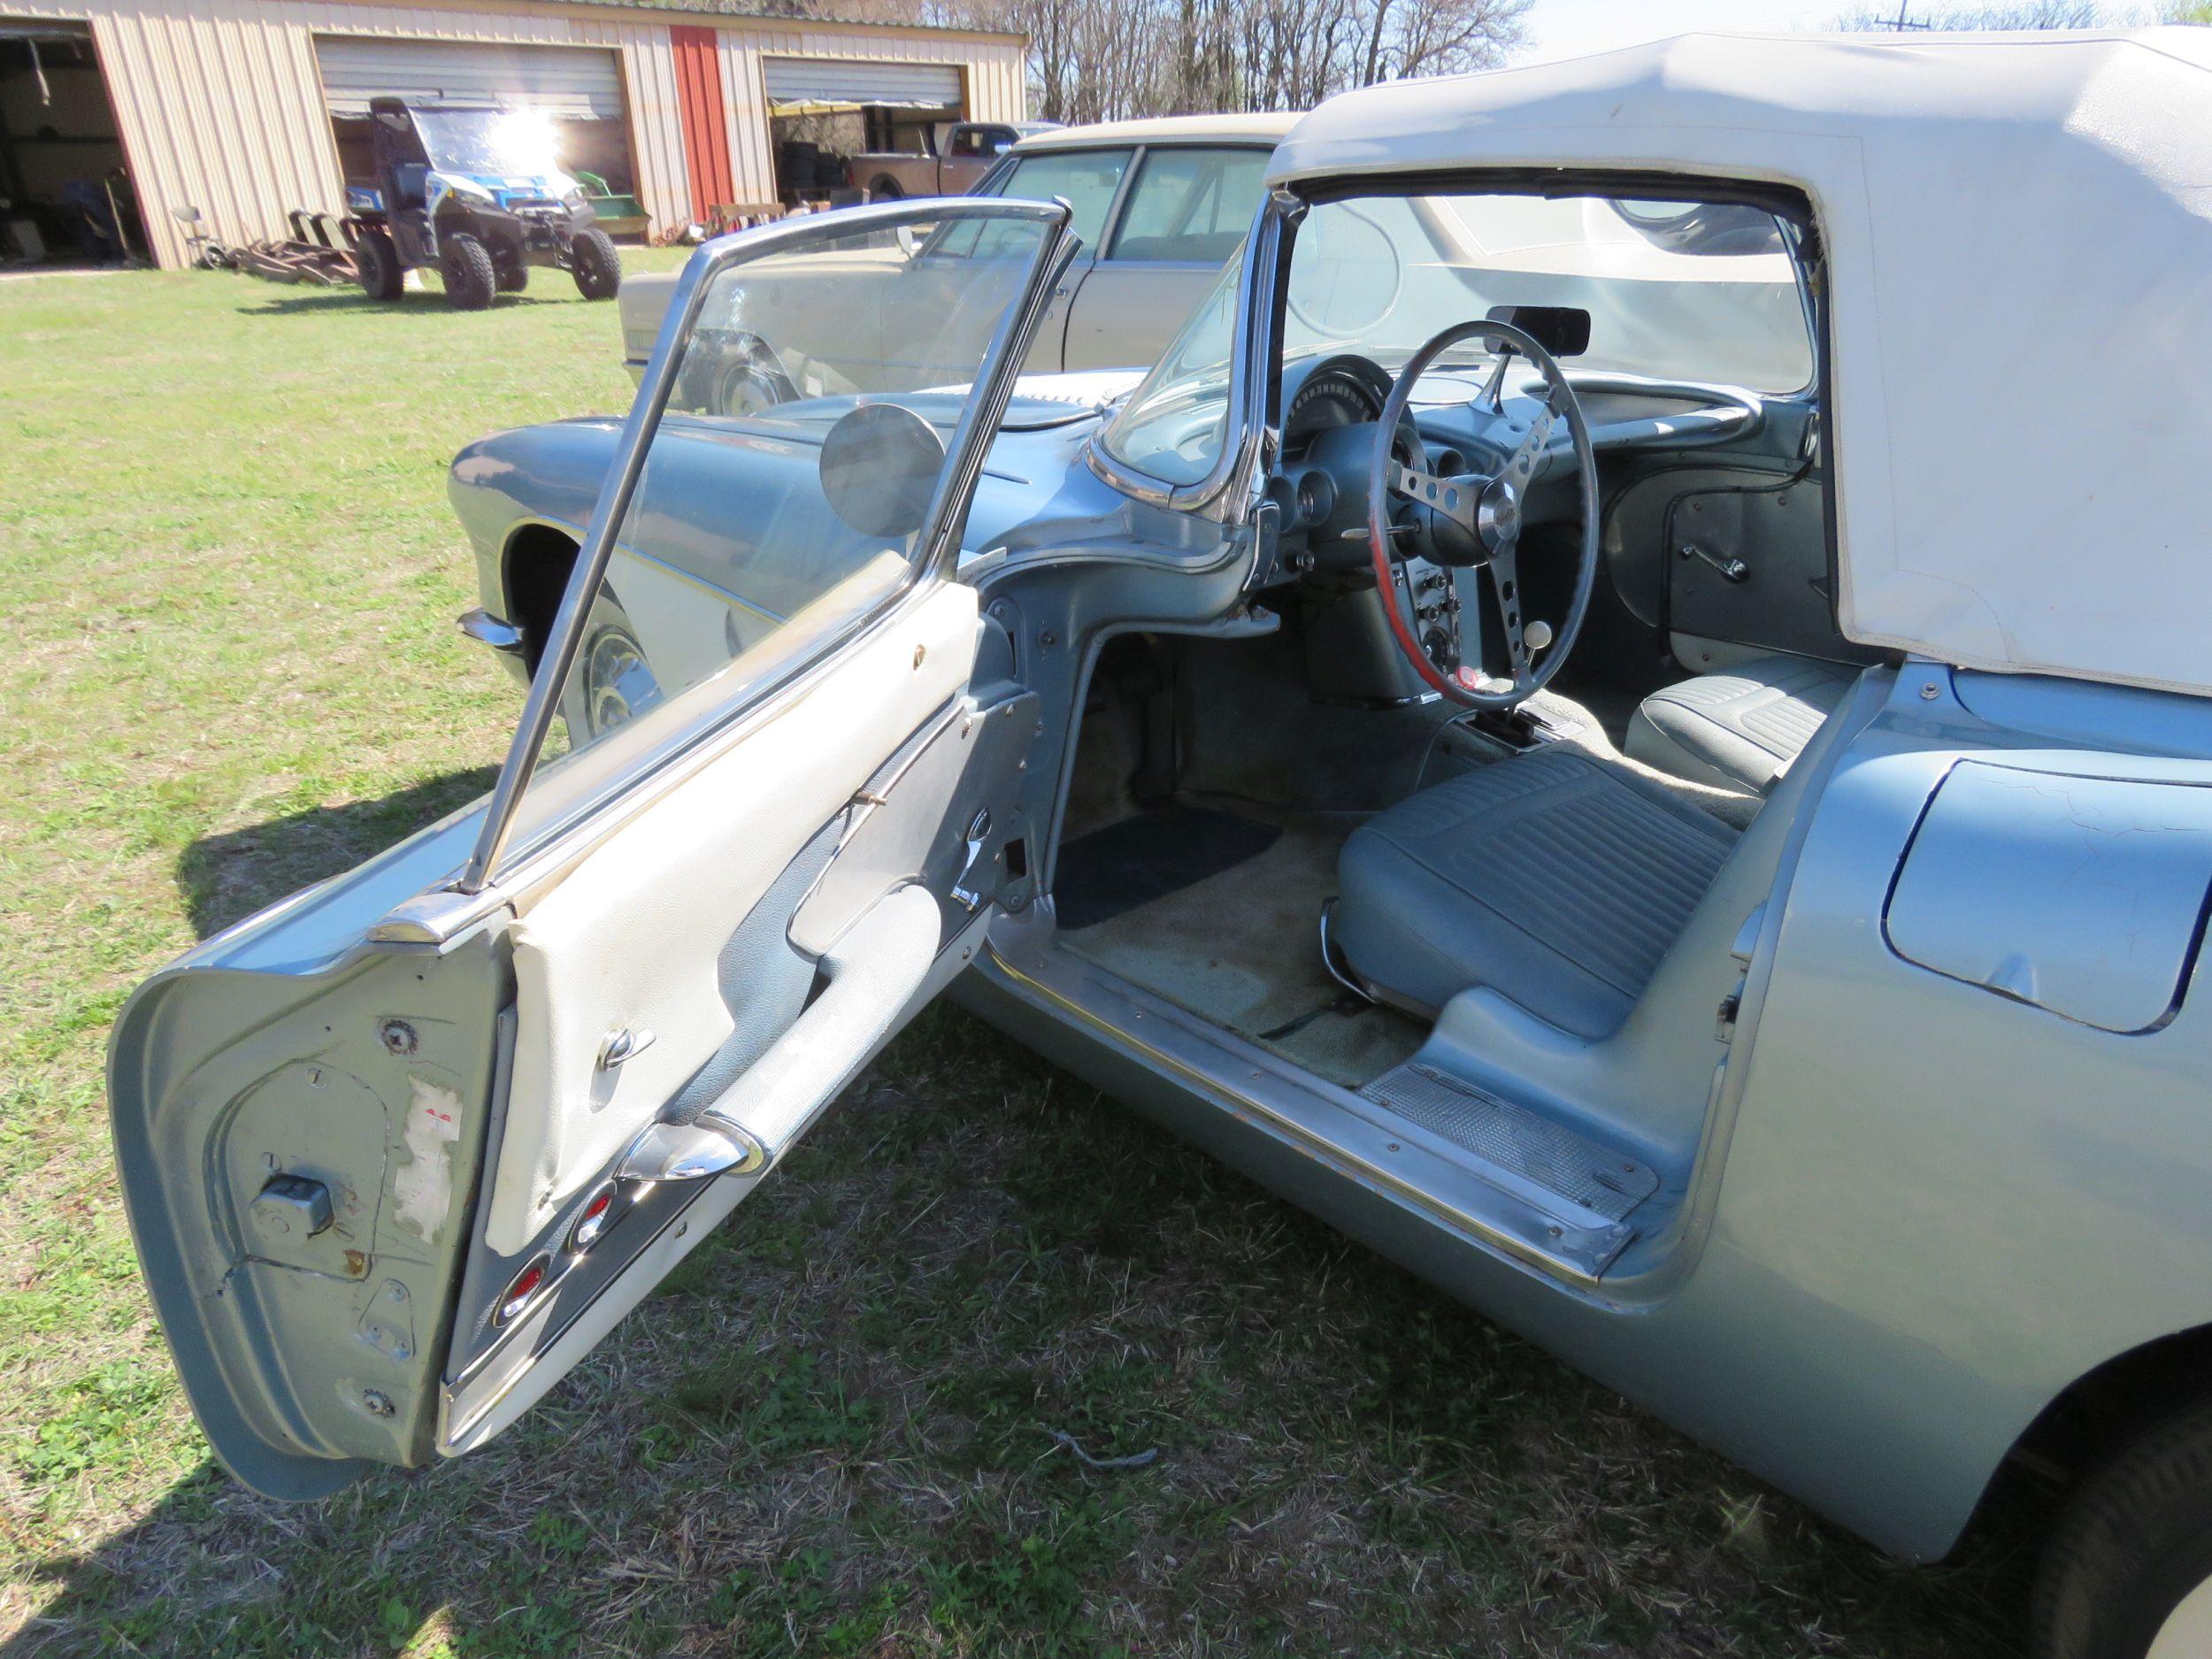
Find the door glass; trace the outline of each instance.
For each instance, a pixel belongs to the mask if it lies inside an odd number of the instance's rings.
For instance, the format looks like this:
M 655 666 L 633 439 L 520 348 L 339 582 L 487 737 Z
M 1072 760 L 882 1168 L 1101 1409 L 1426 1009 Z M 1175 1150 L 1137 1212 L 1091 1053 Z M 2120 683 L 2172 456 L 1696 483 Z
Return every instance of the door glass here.
M 1022 157 L 995 178 L 992 194 L 1003 197 L 1042 201 L 1064 198 L 1072 207 L 1071 225 L 1087 255 L 1098 250 L 1108 212 L 1133 152 L 1125 149 L 1069 151 L 1044 151 Z M 943 253 L 970 257 L 979 250 L 990 253 L 1007 230 L 1002 225 L 964 224 L 941 235 L 939 245 Z
M 989 250 L 955 264 L 925 257 L 929 220 L 772 242 L 762 252 L 695 256 L 721 265 L 703 279 L 695 319 L 675 349 L 666 409 L 651 426 L 636 485 L 618 527 L 603 578 L 590 595 L 577 650 L 506 844 L 518 849 L 536 833 L 567 819 L 820 655 L 913 581 L 943 512 L 953 462 L 971 428 L 963 419 L 1058 230 L 1058 215 L 997 202 L 971 210 L 993 220 Z
M 1256 210 L 1270 152 L 1256 149 L 1193 149 L 1148 150 L 1136 180 L 1108 257 L 1113 259 L 1219 265 L 1235 251 Z

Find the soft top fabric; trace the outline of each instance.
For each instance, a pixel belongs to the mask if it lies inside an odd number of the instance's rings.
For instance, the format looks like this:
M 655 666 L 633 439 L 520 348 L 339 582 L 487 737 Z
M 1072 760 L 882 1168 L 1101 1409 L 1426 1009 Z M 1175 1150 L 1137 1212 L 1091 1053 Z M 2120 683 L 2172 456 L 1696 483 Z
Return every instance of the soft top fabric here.
M 1327 102 L 1292 130 L 1270 165 L 1272 181 L 1479 168 L 1592 168 L 1786 185 L 1809 198 L 1828 255 L 1832 283 L 1831 462 L 1840 562 L 1839 621 L 1850 639 L 1977 668 L 2054 673 L 2212 695 L 2212 379 L 2203 365 L 2212 331 L 2212 30 L 2172 27 L 2129 32 L 1862 36 L 1701 35 L 1565 62 L 1363 89 Z

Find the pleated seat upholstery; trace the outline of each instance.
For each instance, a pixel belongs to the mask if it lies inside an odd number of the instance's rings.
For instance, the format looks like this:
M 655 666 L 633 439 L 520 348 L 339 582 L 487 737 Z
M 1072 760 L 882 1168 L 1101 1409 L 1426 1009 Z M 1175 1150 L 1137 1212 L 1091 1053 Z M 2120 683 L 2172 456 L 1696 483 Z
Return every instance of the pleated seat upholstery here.
M 1736 831 L 1625 769 L 1556 745 L 1485 766 L 1409 797 L 1370 820 L 1349 838 L 1339 859 L 1340 897 L 1332 921 L 1332 940 L 1355 973 L 1399 1002 L 1432 1012 L 1470 985 L 1488 985 L 1560 1028 L 1593 1039 L 1617 1028 L 1707 890 L 1738 838 Z
M 1630 757 L 1656 769 L 1699 784 L 1748 794 L 1763 793 L 1809 744 L 1857 677 L 1854 669 L 1803 657 L 1771 653 L 1745 660 L 1723 672 L 1697 676 L 1654 694 L 1642 702 L 1629 726 L 1624 749 Z

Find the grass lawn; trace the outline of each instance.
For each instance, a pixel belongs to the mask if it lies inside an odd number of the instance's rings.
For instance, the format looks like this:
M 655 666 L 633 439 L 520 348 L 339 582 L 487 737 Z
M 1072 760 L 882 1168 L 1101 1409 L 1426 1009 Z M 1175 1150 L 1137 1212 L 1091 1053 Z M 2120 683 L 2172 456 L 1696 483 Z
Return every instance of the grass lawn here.
M 220 1473 L 190 1420 L 142 1293 L 111 1171 L 100 1067 L 108 1025 L 134 983 L 196 939 L 374 850 L 488 787 L 518 698 L 451 623 L 474 588 L 442 480 L 450 453 L 485 430 L 622 403 L 615 316 L 545 273 L 526 301 L 464 316 L 427 293 L 398 305 L 202 273 L 0 282 L 0 591 L 10 626 L 0 690 L 0 1652 L 226 1655 L 1326 1654 L 1557 1655 L 1996 1655 L 2014 1651 L 2022 1552 L 1986 1540 L 1937 1571 L 1903 1569 L 955 1012 L 934 1013 L 889 1052 L 791 1164 L 522 1425 L 476 1456 L 300 1508 L 260 1501 Z M 1147 1466 L 1100 1472 L 1058 1448 L 1057 1430 L 1100 1457 L 1158 1448 Z

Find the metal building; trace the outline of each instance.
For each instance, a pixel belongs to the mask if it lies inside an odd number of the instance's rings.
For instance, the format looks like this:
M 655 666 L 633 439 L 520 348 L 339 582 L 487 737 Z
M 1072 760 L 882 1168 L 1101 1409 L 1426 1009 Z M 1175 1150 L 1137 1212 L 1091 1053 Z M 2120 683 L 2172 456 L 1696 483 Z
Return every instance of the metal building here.
M 778 134 L 844 111 L 852 134 L 911 138 L 934 119 L 1019 120 L 1024 116 L 1025 41 L 1019 35 L 739 16 L 696 6 L 561 0 L 441 0 L 403 6 L 358 0 L 0 0 L 0 193 L 16 214 L 70 188 L 81 192 L 124 168 L 138 211 L 125 233 L 167 267 L 185 263 L 186 242 L 174 209 L 196 206 L 219 237 L 234 242 L 279 231 L 287 209 L 339 210 L 370 96 L 397 93 L 526 102 L 549 110 L 561 126 L 567 159 L 638 202 L 645 235 L 664 237 L 726 203 L 769 203 L 793 192 L 779 175 Z M 818 147 L 786 142 L 783 160 Z

